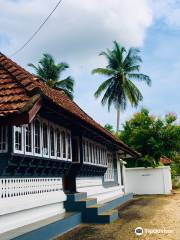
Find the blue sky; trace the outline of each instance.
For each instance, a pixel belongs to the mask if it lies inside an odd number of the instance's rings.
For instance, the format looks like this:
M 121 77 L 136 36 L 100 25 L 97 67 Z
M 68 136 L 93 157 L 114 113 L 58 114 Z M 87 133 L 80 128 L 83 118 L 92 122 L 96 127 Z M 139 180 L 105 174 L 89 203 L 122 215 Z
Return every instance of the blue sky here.
M 180 44 L 179 40 L 180 36 L 180 29 L 175 28 L 166 24 L 162 20 L 158 20 L 148 29 L 146 39 L 142 50 L 144 62 L 143 67 L 143 71 L 147 73 L 151 76 L 152 82 L 152 88 L 148 89 L 146 95 L 144 95 L 144 105 L 146 106 L 156 114 L 162 115 L 168 112 L 176 112 L 179 116 L 180 112 L 179 98 L 180 82 L 180 57 L 179 52 Z
M 74 78 L 76 83 L 75 90 L 75 101 L 89 114 L 97 121 L 103 125 L 109 123 L 115 125 L 116 117 L 116 113 L 113 107 L 109 113 L 106 107 L 102 107 L 99 100 L 95 100 L 93 95 L 98 86 L 103 80 L 100 76 L 91 76 L 91 70 L 96 67 L 105 66 L 106 63 L 103 58 L 97 54 L 106 48 L 111 48 L 113 39 L 128 47 L 140 47 L 143 60 L 142 72 L 149 75 L 152 80 L 152 86 L 149 88 L 143 84 L 137 83 L 143 94 L 144 99 L 137 109 L 132 109 L 129 105 L 125 112 L 121 114 L 121 123 L 130 118 L 134 112 L 138 111 L 143 106 L 149 108 L 153 115 L 161 116 L 169 112 L 175 112 L 179 117 L 180 113 L 179 97 L 180 85 L 180 56 L 179 52 L 180 44 L 180 7 L 177 0 L 105 0 L 101 1 L 95 0 L 76 0 L 76 4 L 73 0 L 65 0 L 63 4 L 55 13 L 39 34 L 31 43 L 27 48 L 12 58 L 28 70 L 27 63 L 31 62 L 36 63 L 44 52 L 48 52 L 52 54 L 57 61 L 67 61 L 70 65 L 70 70 L 65 74 L 71 74 Z M 43 0 L 0 0 L 0 51 L 9 56 L 22 45 L 38 26 L 47 15 L 57 2 L 56 0 L 49 0 L 45 5 Z

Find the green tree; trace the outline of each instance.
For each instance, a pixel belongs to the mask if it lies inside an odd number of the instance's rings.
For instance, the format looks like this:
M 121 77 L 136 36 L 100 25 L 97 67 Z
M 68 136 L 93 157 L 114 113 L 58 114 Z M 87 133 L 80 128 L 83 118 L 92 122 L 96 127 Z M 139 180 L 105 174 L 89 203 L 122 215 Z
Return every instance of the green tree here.
M 136 107 L 140 101 L 142 101 L 143 97 L 140 91 L 135 84 L 133 80 L 142 81 L 149 85 L 151 84 L 151 80 L 149 76 L 140 73 L 140 64 L 143 62 L 139 54 L 140 53 L 139 49 L 135 48 L 131 48 L 127 51 L 124 47 L 119 45 L 115 40 L 114 42 L 114 46 L 112 50 L 107 49 L 107 51 L 102 52 L 99 54 L 106 57 L 108 64 L 105 68 L 97 68 L 92 71 L 92 74 L 98 74 L 105 75 L 107 78 L 99 87 L 95 93 L 96 98 L 100 97 L 100 95 L 104 93 L 101 101 L 102 105 L 108 105 L 108 111 L 113 104 L 117 112 L 117 132 L 119 131 L 120 117 L 120 111 L 126 110 L 127 102 L 129 101 L 131 105 Z
M 110 124 L 105 124 L 104 128 L 113 134 L 114 134 L 114 130 L 112 125 Z
M 176 157 L 178 152 L 180 148 L 180 126 L 176 125 L 175 121 L 176 121 L 177 117 L 173 114 L 167 114 L 164 119 L 158 118 L 150 114 L 147 109 L 143 109 L 137 113 L 128 121 L 123 125 L 123 129 L 119 135 L 120 139 L 142 154 L 141 160 L 146 164 L 150 164 L 151 166 L 155 166 L 159 164 L 160 157 L 163 155 L 172 159 Z
M 43 54 L 43 56 L 38 63 L 38 67 L 31 63 L 27 65 L 31 67 L 36 71 L 36 76 L 40 77 L 49 87 L 59 89 L 64 91 L 67 96 L 71 99 L 73 99 L 74 85 L 74 81 L 69 75 L 68 77 L 64 79 L 60 79 L 61 75 L 65 70 L 69 68 L 69 66 L 67 63 L 63 62 L 56 64 L 54 58 L 49 54 Z

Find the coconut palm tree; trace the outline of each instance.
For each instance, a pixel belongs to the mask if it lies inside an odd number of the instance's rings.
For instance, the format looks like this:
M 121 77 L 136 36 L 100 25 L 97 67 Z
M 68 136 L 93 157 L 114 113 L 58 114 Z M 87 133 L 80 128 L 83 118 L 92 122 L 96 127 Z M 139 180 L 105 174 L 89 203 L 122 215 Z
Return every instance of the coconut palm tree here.
M 131 48 L 127 51 L 124 47 L 120 45 L 114 40 L 114 45 L 112 50 L 107 49 L 106 51 L 99 53 L 107 58 L 108 64 L 105 68 L 97 68 L 92 71 L 92 74 L 99 74 L 104 75 L 108 78 L 102 83 L 94 94 L 97 99 L 102 94 L 104 94 L 101 101 L 102 105 L 108 105 L 108 111 L 113 104 L 117 111 L 117 127 L 116 129 L 118 134 L 119 129 L 120 119 L 120 111 L 125 111 L 128 101 L 129 101 L 131 105 L 136 107 L 140 101 L 142 101 L 143 97 L 140 91 L 135 84 L 134 81 L 143 81 L 150 86 L 151 80 L 149 76 L 140 73 L 140 64 L 142 63 L 142 59 L 139 55 L 140 51 L 136 48 Z
M 38 67 L 31 63 L 27 65 L 35 69 L 36 73 L 36 76 L 40 77 L 46 84 L 52 88 L 63 90 L 67 96 L 71 99 L 73 99 L 74 85 L 74 80 L 69 76 L 66 78 L 61 80 L 60 78 L 62 73 L 65 70 L 69 67 L 67 63 L 63 62 L 56 64 L 54 58 L 49 54 L 43 54 L 43 56 L 38 63 Z

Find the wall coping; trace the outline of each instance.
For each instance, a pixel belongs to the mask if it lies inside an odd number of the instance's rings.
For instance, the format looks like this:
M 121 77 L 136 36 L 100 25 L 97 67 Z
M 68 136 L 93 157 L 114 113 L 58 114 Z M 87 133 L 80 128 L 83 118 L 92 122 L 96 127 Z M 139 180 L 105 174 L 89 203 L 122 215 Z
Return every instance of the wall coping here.
M 163 169 L 170 169 L 170 166 L 161 166 L 157 167 L 154 167 L 156 168 L 150 167 L 142 167 L 130 168 L 126 168 L 126 170 L 147 170 L 145 169 L 149 170 L 156 169 L 154 170 Z

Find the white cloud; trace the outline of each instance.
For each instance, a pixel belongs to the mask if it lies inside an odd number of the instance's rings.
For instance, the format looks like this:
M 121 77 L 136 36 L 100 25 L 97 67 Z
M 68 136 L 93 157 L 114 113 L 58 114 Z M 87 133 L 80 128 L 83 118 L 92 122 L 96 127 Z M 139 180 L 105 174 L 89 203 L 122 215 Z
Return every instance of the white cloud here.
M 20 53 L 13 59 L 25 67 L 30 62 L 36 62 L 44 52 L 49 52 L 59 61 L 66 61 L 71 65 L 70 74 L 75 77 L 76 85 L 76 100 L 80 105 L 84 109 L 97 120 L 102 123 L 111 122 L 110 119 L 115 119 L 115 111 L 108 115 L 107 108 L 102 108 L 101 104 L 94 100 L 93 94 L 100 82 L 98 77 L 90 75 L 90 71 L 95 67 L 100 66 L 104 63 L 103 58 L 98 56 L 99 52 L 112 46 L 112 41 L 116 40 L 127 47 L 132 46 L 142 47 L 145 38 L 147 29 L 152 23 L 152 12 L 146 0 L 64 0 L 57 10 L 44 27 L 30 44 Z M 58 0 L 50 0 L 46 1 L 40 0 L 0 0 L 0 36 L 6 36 L 7 42 L 0 41 L 0 50 L 6 54 L 10 54 L 16 50 L 27 40 L 53 8 Z
M 145 0 L 105 0 L 101 1 L 97 0 L 75 0 L 67 0 L 62 3 L 46 25 L 26 49 L 18 57 L 17 55 L 18 60 L 22 58 L 30 59 L 30 57 L 37 57 L 41 52 L 46 51 L 51 52 L 56 55 L 60 55 L 70 59 L 74 58 L 76 61 L 82 58 L 82 62 L 86 59 L 91 57 L 108 46 L 110 47 L 113 40 L 117 40 L 127 46 L 142 46 L 145 36 L 146 29 L 149 27 L 152 21 L 152 17 L 150 9 Z M 8 35 L 11 41 L 4 49 L 6 53 L 10 54 L 25 42 L 25 40 L 30 36 L 45 17 L 55 5 L 57 1 L 53 0 L 49 1 L 37 0 L 21 0 L 17 1 L 7 0 L 0 0 L 0 33 Z
M 163 19 L 165 23 L 169 25 L 171 27 L 180 27 L 180 5 L 179 1 L 175 0 L 149 0 L 151 4 L 154 14 L 154 16 L 158 19 Z

